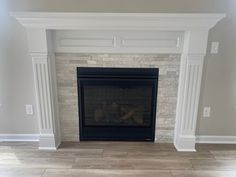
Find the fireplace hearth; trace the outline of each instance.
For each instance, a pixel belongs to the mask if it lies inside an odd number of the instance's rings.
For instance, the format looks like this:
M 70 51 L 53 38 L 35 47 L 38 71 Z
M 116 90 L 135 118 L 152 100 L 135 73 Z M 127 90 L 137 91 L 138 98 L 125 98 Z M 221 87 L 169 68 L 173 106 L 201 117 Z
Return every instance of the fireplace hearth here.
M 80 139 L 81 140 L 119 140 L 142 141 L 154 141 L 155 137 L 156 101 L 157 103 L 158 72 L 158 68 L 105 68 L 83 67 L 78 67 L 77 70 L 78 92 L 79 104 Z

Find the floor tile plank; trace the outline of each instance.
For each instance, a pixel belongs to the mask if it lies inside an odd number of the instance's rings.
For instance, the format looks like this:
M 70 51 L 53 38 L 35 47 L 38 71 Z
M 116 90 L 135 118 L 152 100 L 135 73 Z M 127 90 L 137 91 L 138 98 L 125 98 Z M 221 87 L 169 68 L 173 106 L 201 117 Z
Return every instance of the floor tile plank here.
M 22 168 L 11 168 L 7 167 L 9 168 L 0 168 L 0 177 L 41 177 L 45 171 L 45 169 L 38 169 L 30 168 L 32 169 L 26 168 L 28 169 Z
M 191 161 L 192 165 L 193 163 L 193 168 L 199 170 L 217 170 L 215 171 L 220 170 L 232 170 L 232 171 L 236 170 L 236 160 L 208 160 L 198 159 L 194 159 L 192 160 Z
M 236 145 L 215 145 L 203 144 L 197 145 L 197 152 L 177 152 L 172 144 L 162 144 L 146 142 L 64 142 L 57 151 L 52 151 L 38 150 L 37 143 L 22 143 L 0 143 L 0 177 L 75 177 L 79 176 L 84 177 L 166 177 L 236 177 Z
M 235 177 L 236 175 L 236 171 L 233 172 L 229 171 L 202 171 L 196 170 L 194 171 L 171 171 L 173 177 Z
M 71 169 L 67 170 L 61 169 L 62 170 L 49 169 L 44 173 L 43 177 L 75 177 L 79 176 L 84 177 L 172 177 L 171 173 L 168 171 L 163 171 L 153 170 L 155 171 L 149 170 L 107 170 L 91 169 L 87 170 L 81 169 Z

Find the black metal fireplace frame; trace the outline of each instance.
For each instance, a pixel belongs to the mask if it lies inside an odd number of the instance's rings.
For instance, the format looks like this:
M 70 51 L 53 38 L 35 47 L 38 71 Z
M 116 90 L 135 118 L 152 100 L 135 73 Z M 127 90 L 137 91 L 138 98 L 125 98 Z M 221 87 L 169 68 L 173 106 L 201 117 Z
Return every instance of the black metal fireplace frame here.
M 78 99 L 79 107 L 79 113 L 80 139 L 81 141 L 90 140 L 95 140 L 130 141 L 154 141 L 155 139 L 156 112 L 158 82 L 159 72 L 159 68 L 109 68 L 87 67 L 78 67 L 77 70 Z M 109 82 L 120 85 L 120 83 L 125 82 L 131 82 L 136 83 L 137 80 L 139 84 L 143 83 L 150 84 L 152 88 L 152 97 L 153 95 L 152 104 L 151 121 L 149 126 L 115 126 L 89 125 L 85 125 L 84 114 L 85 113 L 84 108 L 83 85 L 86 84 L 92 83 L 93 85 L 97 82 L 101 83 L 104 82 Z

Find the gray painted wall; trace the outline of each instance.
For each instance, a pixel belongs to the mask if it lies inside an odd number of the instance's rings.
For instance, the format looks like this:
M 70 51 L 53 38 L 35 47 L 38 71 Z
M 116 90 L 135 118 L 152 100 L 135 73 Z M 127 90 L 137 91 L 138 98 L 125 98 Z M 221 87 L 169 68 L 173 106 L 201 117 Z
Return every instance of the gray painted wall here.
M 235 48 L 236 44 L 236 1 L 234 0 L 146 0 L 54 0 L 6 0 L 8 3 L 9 11 L 55 11 L 86 12 L 160 12 L 201 13 L 220 12 L 227 13 L 227 18 L 221 21 L 209 34 L 209 46 L 211 41 L 220 41 L 220 49 L 219 54 L 215 55 L 207 54 L 205 62 L 199 110 L 197 133 L 200 135 L 232 135 L 236 136 L 236 52 Z M 1 0 L 0 5 L 4 10 L 0 10 L 2 16 L 0 28 L 0 46 L 1 50 L 0 57 L 0 101 L 3 105 L 0 109 L 0 133 L 38 133 L 36 116 L 26 116 L 24 112 L 24 105 L 28 103 L 35 105 L 35 99 L 31 61 L 27 51 L 26 32 L 15 20 L 7 16 L 7 8 L 4 8 L 4 0 Z M 202 111 L 204 106 L 212 106 L 211 118 L 206 119 L 202 119 Z
M 11 117 L 9 113 L 10 113 L 8 109 L 9 109 L 10 105 L 10 80 L 10 72 L 8 72 L 10 67 L 10 64 L 7 59 L 6 45 L 5 42 L 7 41 L 6 36 L 8 28 L 9 30 L 9 25 L 6 12 L 7 12 L 6 6 L 2 5 L 0 5 L 0 26 L 3 26 L 4 24 L 4 28 L 0 28 L 0 74 L 0 130 L 1 130 L 5 127 L 3 126 L 7 126 L 7 121 L 6 116 L 9 116 L 9 118 Z
M 11 19 L 8 15 L 7 8 L 2 3 L 5 1 L 1 1 L 0 4 L 1 19 L 0 32 L 0 44 L 1 48 L 0 57 L 0 104 L 2 104 L 2 107 L 0 107 L 0 133 L 8 134 L 9 133 L 20 133 L 18 134 L 37 133 L 38 131 L 38 121 L 35 116 L 29 116 L 25 115 L 24 105 L 29 103 L 35 105 L 35 99 L 32 68 L 31 60 L 28 54 L 27 38 L 25 31 L 15 20 Z

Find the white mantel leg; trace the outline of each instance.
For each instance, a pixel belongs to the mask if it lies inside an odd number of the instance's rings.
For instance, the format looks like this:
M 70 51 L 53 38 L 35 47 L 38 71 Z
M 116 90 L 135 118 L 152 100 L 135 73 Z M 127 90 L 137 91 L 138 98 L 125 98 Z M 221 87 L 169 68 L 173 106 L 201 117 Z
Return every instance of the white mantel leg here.
M 185 71 L 186 73 L 184 77 L 184 84 L 182 90 L 183 91 L 181 95 L 182 99 L 182 110 L 179 116 L 181 116 L 181 121 L 179 125 L 178 126 L 179 131 L 177 135 L 178 135 L 177 141 L 175 142 L 176 146 L 179 151 L 195 151 L 195 132 L 197 119 L 198 107 L 200 93 L 201 81 L 204 56 L 200 55 L 189 55 L 185 56 L 182 56 L 187 58 L 185 59 L 186 65 L 186 69 Z
M 57 109 L 57 99 L 55 82 L 54 66 L 54 56 L 50 50 L 49 42 L 51 39 L 50 32 L 46 32 L 46 30 L 28 30 L 28 36 L 29 44 L 33 45 L 29 46 L 31 53 L 33 68 L 35 89 L 36 93 L 37 111 L 37 115 L 39 123 L 40 138 L 39 141 L 39 149 L 49 149 L 56 150 L 61 141 L 60 138 L 59 123 Z M 37 41 L 37 43 L 34 42 Z
M 196 135 L 195 137 L 196 131 L 196 127 L 198 108 L 200 93 L 202 73 L 202 69 L 203 67 L 207 44 L 207 39 L 208 31 L 188 31 L 185 35 L 185 42 L 181 60 L 180 73 L 178 93 L 178 98 L 176 116 L 176 121 L 175 132 L 174 143 L 178 151 L 195 151 Z
M 37 101 L 37 115 L 39 119 L 40 135 L 40 143 L 39 147 L 42 148 L 54 148 L 56 147 L 54 134 L 53 129 L 53 120 L 52 107 L 50 95 L 51 95 L 49 85 L 49 76 L 48 59 L 48 55 L 45 53 L 32 53 L 32 59 L 34 76 L 36 93 Z

